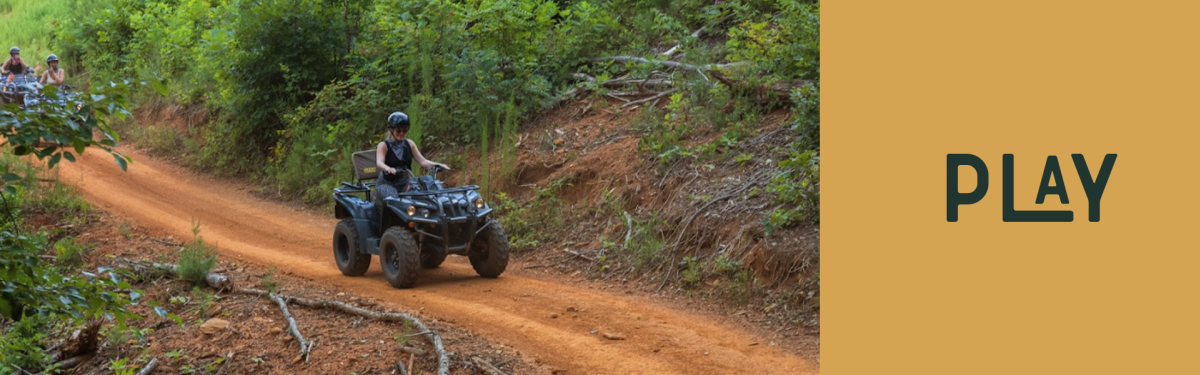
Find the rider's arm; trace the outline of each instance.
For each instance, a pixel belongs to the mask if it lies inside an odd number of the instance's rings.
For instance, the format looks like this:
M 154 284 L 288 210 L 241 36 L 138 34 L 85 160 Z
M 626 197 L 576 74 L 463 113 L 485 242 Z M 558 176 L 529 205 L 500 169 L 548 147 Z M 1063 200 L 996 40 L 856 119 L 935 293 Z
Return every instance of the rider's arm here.
M 385 143 L 381 142 L 377 147 L 376 158 L 376 164 L 378 169 L 386 173 L 390 174 L 394 174 L 396 173 L 395 169 L 390 167 L 386 165 L 386 159 L 387 147 Z
M 439 166 L 445 170 L 450 170 L 450 168 L 444 164 L 438 163 L 425 159 L 418 149 L 414 142 L 410 139 L 408 139 L 409 144 L 411 149 L 413 153 L 414 159 L 417 163 L 423 167 L 427 168 L 431 168 L 434 166 Z

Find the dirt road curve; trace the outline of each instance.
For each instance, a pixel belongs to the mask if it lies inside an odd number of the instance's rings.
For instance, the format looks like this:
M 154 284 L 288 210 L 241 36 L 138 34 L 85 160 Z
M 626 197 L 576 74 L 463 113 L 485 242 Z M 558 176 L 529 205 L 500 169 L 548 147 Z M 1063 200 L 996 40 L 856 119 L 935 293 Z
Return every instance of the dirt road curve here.
M 587 290 L 508 274 L 496 279 L 479 279 L 463 257 L 451 256 L 442 268 L 422 273 L 414 290 L 391 289 L 378 269 L 377 258 L 365 277 L 342 277 L 332 260 L 331 239 L 335 219 L 256 199 L 250 194 L 137 154 L 127 173 L 121 171 L 111 157 L 101 152 L 90 152 L 77 163 L 62 163 L 62 179 L 80 187 L 88 201 L 152 231 L 184 239 L 191 238 L 191 218 L 201 219 L 205 242 L 215 242 L 225 255 L 236 254 L 252 262 L 269 265 L 358 295 L 375 297 L 391 308 L 418 310 L 434 318 L 446 320 L 510 346 L 549 365 L 576 374 L 803 374 L 820 372 L 816 364 L 768 345 L 751 335 L 703 317 L 662 307 L 646 299 Z M 628 339 L 615 342 L 589 332 L 596 329 L 621 333 Z M 576 319 L 562 313 L 569 305 L 581 310 Z M 549 315 L 555 312 L 565 315 L 554 320 Z

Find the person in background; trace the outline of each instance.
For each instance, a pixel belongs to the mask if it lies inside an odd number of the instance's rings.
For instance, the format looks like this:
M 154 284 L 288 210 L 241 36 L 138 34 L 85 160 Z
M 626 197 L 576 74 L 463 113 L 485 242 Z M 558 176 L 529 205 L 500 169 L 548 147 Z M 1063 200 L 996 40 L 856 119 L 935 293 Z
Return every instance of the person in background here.
M 5 61 L 1 67 L 0 65 L 0 73 L 6 75 L 13 74 L 17 75 L 25 73 L 25 70 L 29 68 L 28 66 L 19 56 L 20 52 L 19 48 L 14 46 L 10 50 L 10 59 Z
M 58 56 L 52 54 L 47 57 L 47 63 L 49 67 L 42 75 L 39 80 L 39 83 L 46 85 L 52 85 L 60 88 L 63 84 L 65 79 L 65 70 L 58 68 Z

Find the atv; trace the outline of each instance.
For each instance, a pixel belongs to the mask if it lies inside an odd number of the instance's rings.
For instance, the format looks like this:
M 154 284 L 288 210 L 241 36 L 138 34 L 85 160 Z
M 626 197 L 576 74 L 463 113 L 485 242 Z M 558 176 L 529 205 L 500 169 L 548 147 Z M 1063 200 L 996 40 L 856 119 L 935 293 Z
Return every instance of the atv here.
M 368 270 L 372 255 L 378 255 L 385 278 L 395 288 L 409 288 L 414 285 L 420 268 L 430 269 L 439 267 L 449 254 L 466 255 L 477 273 L 484 278 L 496 278 L 506 269 L 509 256 L 509 244 L 503 228 L 492 216 L 493 211 L 478 192 L 479 187 L 474 185 L 448 188 L 437 177 L 440 167 L 429 169 L 428 175 L 410 179 L 410 190 L 375 203 L 370 194 L 377 176 L 376 150 L 355 152 L 352 156 L 356 183 L 342 182 L 341 187 L 334 189 L 335 217 L 341 220 L 334 229 L 333 252 L 338 269 L 346 276 L 361 276 Z

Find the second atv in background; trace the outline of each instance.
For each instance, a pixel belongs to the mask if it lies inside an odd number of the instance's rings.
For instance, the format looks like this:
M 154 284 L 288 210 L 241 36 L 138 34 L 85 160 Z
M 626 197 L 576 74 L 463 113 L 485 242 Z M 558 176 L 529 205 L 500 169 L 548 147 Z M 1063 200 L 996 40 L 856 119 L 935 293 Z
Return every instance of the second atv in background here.
M 352 157 L 357 183 L 342 182 L 342 187 L 334 189 L 335 217 L 341 220 L 334 229 L 333 248 L 336 263 L 345 276 L 358 276 L 365 273 L 373 255 L 379 255 L 384 276 L 392 286 L 399 288 L 413 287 L 420 268 L 436 268 L 451 254 L 467 256 L 476 272 L 483 277 L 494 278 L 503 273 L 508 264 L 509 246 L 505 233 L 499 222 L 492 218 L 493 211 L 482 198 L 475 184 L 448 189 L 435 177 L 441 168 L 432 168 L 429 175 L 411 179 L 413 190 L 382 199 L 382 211 L 369 199 L 376 175 L 375 150 L 354 153 Z

